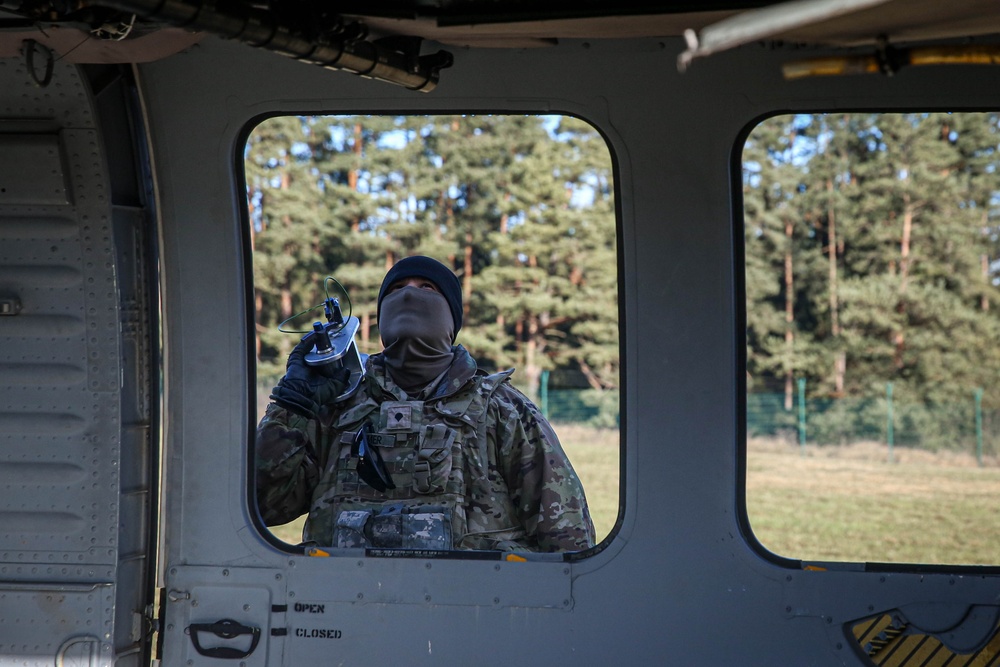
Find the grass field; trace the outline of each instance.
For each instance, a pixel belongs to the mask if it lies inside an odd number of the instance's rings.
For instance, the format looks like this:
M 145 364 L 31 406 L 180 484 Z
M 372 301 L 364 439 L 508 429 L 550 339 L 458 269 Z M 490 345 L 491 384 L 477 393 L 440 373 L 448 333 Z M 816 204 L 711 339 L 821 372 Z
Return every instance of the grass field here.
M 987 460 L 981 469 L 973 456 L 949 452 L 935 453 L 897 448 L 890 463 L 885 444 L 863 443 L 840 447 L 807 447 L 803 455 L 797 446 L 774 441 L 754 440 L 748 444 L 747 509 L 752 528 L 762 544 L 777 554 L 805 560 L 983 565 L 1000 563 L 1000 466 L 995 459 Z
M 946 452 L 934 453 L 897 448 L 890 464 L 884 444 L 868 443 L 839 447 L 799 447 L 775 440 L 753 440 L 748 444 L 747 511 L 755 535 L 764 546 L 781 556 L 810 561 L 887 562 L 945 564 L 1000 564 L 1000 461 L 989 458 L 981 468 L 972 456 Z M 617 517 L 619 493 L 619 432 L 560 424 L 555 427 L 584 485 L 599 540 L 608 535 Z M 285 541 L 298 543 L 301 531 L 301 520 L 272 530 Z

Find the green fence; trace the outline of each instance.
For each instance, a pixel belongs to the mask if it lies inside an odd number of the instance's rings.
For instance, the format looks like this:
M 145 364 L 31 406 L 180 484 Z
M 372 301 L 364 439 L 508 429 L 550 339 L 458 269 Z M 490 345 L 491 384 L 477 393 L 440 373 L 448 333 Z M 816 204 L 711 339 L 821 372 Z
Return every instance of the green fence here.
M 543 371 L 540 378 L 536 400 L 544 416 L 551 422 L 575 423 L 604 428 L 618 428 L 620 424 L 620 405 L 618 389 L 599 390 L 586 387 L 562 386 L 552 383 L 553 374 L 548 371 Z
M 539 398 L 539 406 L 550 422 L 584 423 L 595 426 L 615 428 L 619 426 L 618 391 L 599 392 L 591 389 L 551 389 Z
M 893 396 L 890 384 L 883 395 L 851 398 L 810 397 L 803 385 L 799 383 L 790 408 L 786 408 L 784 393 L 752 393 L 747 395 L 747 437 L 773 437 L 811 445 L 837 445 L 861 442 L 881 442 L 892 448 L 896 446 L 968 452 L 980 458 L 1000 456 L 1000 410 L 982 408 L 983 393 L 971 390 L 967 401 L 938 405 L 901 401 Z M 535 401 L 549 420 L 556 423 L 574 423 L 613 428 L 620 426 L 618 390 L 599 391 L 587 388 L 553 388 L 542 383 Z M 262 415 L 274 380 L 262 378 L 258 385 L 258 416 Z
M 544 382 L 536 396 L 530 396 L 550 422 L 586 424 L 597 427 L 617 428 L 619 424 L 619 398 L 617 390 L 600 391 L 588 388 L 551 388 Z M 257 389 L 257 405 L 258 417 L 262 416 L 267 404 L 269 394 L 278 378 L 263 378 L 258 378 Z
M 970 390 L 967 400 L 944 404 L 917 403 L 901 401 L 894 395 L 892 383 L 887 384 L 883 395 L 854 398 L 810 398 L 800 382 L 789 408 L 784 393 L 756 393 L 747 395 L 747 437 L 780 437 L 804 444 L 835 445 L 871 441 L 885 443 L 891 449 L 896 446 L 919 448 L 934 451 L 942 450 L 961 451 L 976 455 L 980 459 L 1000 453 L 1000 410 L 982 408 L 982 390 Z

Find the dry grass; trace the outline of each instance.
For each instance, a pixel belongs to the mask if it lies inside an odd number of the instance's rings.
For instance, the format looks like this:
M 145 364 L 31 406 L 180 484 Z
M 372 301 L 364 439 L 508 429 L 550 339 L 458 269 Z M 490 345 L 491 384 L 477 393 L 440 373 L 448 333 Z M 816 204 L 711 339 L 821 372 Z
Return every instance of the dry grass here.
M 754 533 L 765 547 L 783 556 L 809 561 L 885 562 L 948 564 L 997 564 L 1000 557 L 1000 461 L 990 457 L 981 468 L 972 456 L 952 452 L 934 453 L 896 447 L 891 464 L 885 444 L 865 443 L 841 447 L 807 447 L 804 451 L 795 445 L 773 440 L 753 440 L 748 444 L 747 511 Z M 555 426 L 586 491 L 599 540 L 608 535 L 617 517 L 619 493 L 619 432 L 560 424 Z M 289 543 L 299 541 L 302 519 L 273 531 Z
M 996 564 L 1000 559 L 1000 514 L 995 510 L 1000 502 L 1000 463 L 995 459 L 986 460 L 981 468 L 973 456 L 952 452 L 934 453 L 897 447 L 890 462 L 885 444 L 865 443 L 841 447 L 800 447 L 776 441 L 752 440 L 747 447 L 747 510 L 752 528 L 762 544 L 780 555 L 807 560 L 965 564 Z

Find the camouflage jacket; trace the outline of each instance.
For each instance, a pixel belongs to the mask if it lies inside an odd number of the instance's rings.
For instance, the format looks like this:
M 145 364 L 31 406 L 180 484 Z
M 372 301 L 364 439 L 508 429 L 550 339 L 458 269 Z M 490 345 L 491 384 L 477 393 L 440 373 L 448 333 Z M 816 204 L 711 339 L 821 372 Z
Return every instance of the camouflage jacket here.
M 268 525 L 287 523 L 308 511 L 302 541 L 322 546 L 355 546 L 556 551 L 578 551 L 594 545 L 594 530 L 582 486 L 552 429 L 533 403 L 506 381 L 512 371 L 488 375 L 478 371 L 474 360 L 462 346 L 455 346 L 455 362 L 428 395 L 412 399 L 390 379 L 380 354 L 370 356 L 360 390 L 345 402 L 324 407 L 315 421 L 299 416 L 271 403 L 257 430 L 257 496 L 261 514 Z M 378 448 L 395 488 L 377 491 L 359 478 L 356 440 L 361 429 L 371 434 L 366 440 Z

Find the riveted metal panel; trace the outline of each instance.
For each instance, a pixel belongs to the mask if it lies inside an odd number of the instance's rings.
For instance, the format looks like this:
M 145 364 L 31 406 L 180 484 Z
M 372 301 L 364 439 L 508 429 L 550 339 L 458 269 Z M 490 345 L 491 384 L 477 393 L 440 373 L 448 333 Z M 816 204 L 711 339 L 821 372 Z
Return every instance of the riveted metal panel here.
M 128 456 L 128 481 L 123 483 L 121 394 L 127 378 L 122 357 L 115 224 L 101 133 L 96 126 L 90 90 L 79 69 L 57 62 L 49 87 L 34 87 L 19 59 L 0 59 L 0 290 L 0 302 L 9 305 L 0 316 L 0 582 L 0 656 L 16 655 L 23 663 L 106 665 L 136 660 L 139 635 L 133 625 L 141 604 L 119 594 L 118 578 L 125 571 L 130 583 L 121 590 L 134 590 L 140 580 L 146 539 L 133 533 L 149 529 L 144 453 Z M 148 439 L 148 426 L 135 424 L 135 442 L 138 447 Z M 127 647 L 127 658 L 122 662 L 120 652 Z
M 363 603 L 367 604 L 388 603 L 540 608 L 568 610 L 572 608 L 572 587 L 571 566 L 567 563 L 488 561 L 452 559 L 391 558 L 367 558 L 360 551 L 357 557 L 308 558 L 293 560 L 289 573 L 290 597 L 298 601 Z M 332 576 L 325 580 L 316 578 L 324 571 Z M 475 588 L 467 585 L 469 580 L 477 581 Z
M 45 576 L 60 576 L 64 565 L 110 565 L 115 562 L 118 525 L 119 396 L 118 305 L 111 238 L 110 209 L 95 130 L 63 130 L 49 138 L 70 156 L 72 189 L 77 205 L 0 205 L 0 292 L 18 300 L 19 311 L 0 320 L 0 387 L 5 399 L 0 409 L 0 483 L 7 492 L 0 494 L 0 562 L 22 563 L 29 552 L 34 560 L 61 566 L 44 572 Z M 7 576 L 38 574 L 8 569 Z M 50 142 L 37 144 L 44 153 Z M 76 578 L 75 570 L 67 569 L 68 576 Z
M 49 667 L 53 664 L 62 665 L 110 666 L 113 661 L 111 639 L 114 604 L 114 593 L 112 584 L 74 585 L 35 584 L 31 585 L 2 584 L 0 588 L 0 653 L 4 658 L 4 664 Z
M 4 156 L 0 164 L 0 205 L 23 204 L 39 204 L 62 205 L 68 204 L 68 192 L 63 165 L 61 147 L 56 137 L 51 135 L 0 135 L 0 155 Z

